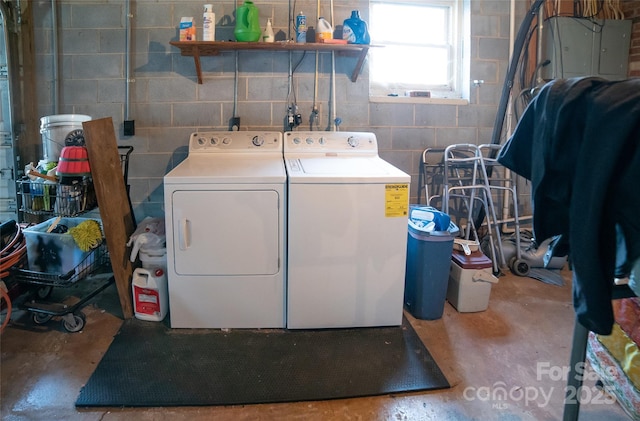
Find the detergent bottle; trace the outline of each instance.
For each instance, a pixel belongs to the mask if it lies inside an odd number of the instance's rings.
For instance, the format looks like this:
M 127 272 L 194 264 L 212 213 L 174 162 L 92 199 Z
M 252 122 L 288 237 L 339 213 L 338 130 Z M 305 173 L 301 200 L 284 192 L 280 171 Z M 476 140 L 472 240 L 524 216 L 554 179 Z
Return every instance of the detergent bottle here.
M 234 33 L 236 40 L 242 42 L 256 42 L 260 40 L 262 33 L 259 20 L 259 11 L 252 1 L 245 0 L 242 6 L 241 6 L 236 9 L 236 21 Z
M 322 40 L 329 39 L 333 39 L 333 29 L 330 23 L 323 17 L 319 17 L 317 26 L 316 31 L 316 43 L 323 42 Z
M 133 272 L 132 284 L 133 304 L 135 317 L 141 320 L 150 321 L 162 321 L 166 315 L 168 310 L 168 282 L 166 272 L 161 268 L 152 269 L 138 268 Z
M 343 27 L 343 39 L 352 44 L 370 44 L 370 37 L 368 32 L 367 23 L 360 18 L 360 14 L 358 10 L 353 10 L 350 18 L 344 20 Z

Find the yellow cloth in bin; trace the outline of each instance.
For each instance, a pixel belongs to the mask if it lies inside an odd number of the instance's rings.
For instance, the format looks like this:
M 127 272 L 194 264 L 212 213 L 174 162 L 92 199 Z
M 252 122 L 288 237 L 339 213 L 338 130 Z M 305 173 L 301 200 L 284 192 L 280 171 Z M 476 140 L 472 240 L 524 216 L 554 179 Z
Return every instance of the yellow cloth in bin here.
M 86 220 L 74 227 L 70 228 L 68 232 L 71 234 L 75 242 L 82 251 L 86 252 L 100 245 L 103 237 L 100 225 L 96 220 Z

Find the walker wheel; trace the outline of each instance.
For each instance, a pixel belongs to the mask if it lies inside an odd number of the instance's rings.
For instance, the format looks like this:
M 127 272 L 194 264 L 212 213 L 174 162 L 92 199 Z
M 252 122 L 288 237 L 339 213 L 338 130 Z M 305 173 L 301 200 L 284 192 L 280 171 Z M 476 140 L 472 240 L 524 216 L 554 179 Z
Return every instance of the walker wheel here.
M 510 260 L 510 268 L 513 273 L 518 276 L 527 276 L 530 268 L 528 263 L 522 259 L 518 259 L 515 257 Z
M 65 330 L 72 333 L 78 332 L 82 330 L 84 326 L 85 322 L 85 317 L 83 313 L 77 312 L 78 313 L 68 314 L 63 316 L 62 323 Z
M 36 324 L 40 325 L 44 324 L 48 322 L 52 319 L 53 316 L 49 314 L 37 312 L 34 312 L 32 318 L 33 322 Z

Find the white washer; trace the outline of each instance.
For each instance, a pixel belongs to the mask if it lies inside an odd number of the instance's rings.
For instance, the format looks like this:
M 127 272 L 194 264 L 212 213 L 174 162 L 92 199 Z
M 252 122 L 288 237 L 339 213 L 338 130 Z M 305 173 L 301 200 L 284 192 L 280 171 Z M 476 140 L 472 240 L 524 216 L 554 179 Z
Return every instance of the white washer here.
M 286 212 L 286 173 L 283 161 L 283 133 L 270 132 L 240 131 L 236 132 L 206 132 L 194 133 L 189 137 L 189 157 L 164 176 L 169 303 L 171 328 L 285 328 Z
M 333 328 L 400 325 L 402 320 L 407 237 L 407 222 L 410 176 L 379 157 L 376 136 L 372 133 L 346 132 L 286 132 L 284 150 L 288 179 L 288 258 L 287 281 L 287 327 L 291 329 L 306 328 Z

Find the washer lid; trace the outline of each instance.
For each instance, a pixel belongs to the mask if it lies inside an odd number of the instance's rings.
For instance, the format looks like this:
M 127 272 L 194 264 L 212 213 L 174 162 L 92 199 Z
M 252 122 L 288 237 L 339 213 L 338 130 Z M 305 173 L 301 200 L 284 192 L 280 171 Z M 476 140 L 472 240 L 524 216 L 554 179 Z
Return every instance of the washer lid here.
M 236 184 L 269 184 L 286 182 L 286 172 L 281 155 L 271 156 L 265 156 L 229 154 L 220 155 L 212 154 L 191 154 L 185 160 L 164 176 L 164 184 L 198 184 L 213 183 Z
M 296 158 L 285 159 L 290 183 L 320 183 L 324 182 L 339 183 L 410 182 L 410 176 L 377 156 L 362 157 L 344 156 L 326 156 L 322 157 Z

